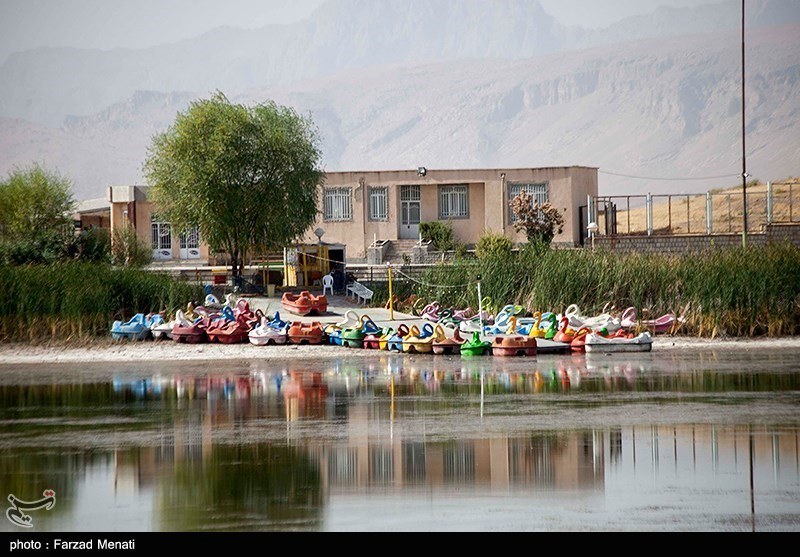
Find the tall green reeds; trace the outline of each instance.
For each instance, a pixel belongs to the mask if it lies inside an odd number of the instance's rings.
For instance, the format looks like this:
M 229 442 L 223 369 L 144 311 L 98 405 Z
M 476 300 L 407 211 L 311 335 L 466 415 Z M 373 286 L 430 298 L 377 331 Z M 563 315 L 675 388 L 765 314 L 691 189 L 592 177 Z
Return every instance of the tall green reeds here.
M 71 340 L 108 335 L 112 322 L 117 319 L 126 320 L 136 313 L 171 312 L 191 301 L 202 300 L 202 290 L 197 286 L 176 280 L 169 276 L 132 269 L 116 269 L 104 264 L 78 263 L 59 263 L 61 264 L 13 266 L 0 268 L 0 341 Z
M 666 313 L 685 314 L 687 321 L 679 328 L 679 333 L 706 336 L 780 336 L 800 333 L 800 249 L 786 243 L 761 248 L 714 250 L 701 255 L 693 254 L 674 256 L 634 254 L 622 255 L 600 250 L 538 250 L 526 248 L 508 257 L 490 257 L 438 265 L 419 277 L 421 284 L 400 280 L 394 286 L 400 298 L 412 291 L 428 301 L 436 300 L 445 305 L 477 308 L 476 277 L 482 275 L 482 294 L 491 298 L 497 309 L 506 304 L 521 304 L 530 311 L 562 311 L 575 302 L 585 316 L 600 313 L 606 304 L 613 304 L 619 312 L 628 307 L 636 307 L 639 318 L 654 319 Z M 376 301 L 385 300 L 385 291 L 376 290 Z

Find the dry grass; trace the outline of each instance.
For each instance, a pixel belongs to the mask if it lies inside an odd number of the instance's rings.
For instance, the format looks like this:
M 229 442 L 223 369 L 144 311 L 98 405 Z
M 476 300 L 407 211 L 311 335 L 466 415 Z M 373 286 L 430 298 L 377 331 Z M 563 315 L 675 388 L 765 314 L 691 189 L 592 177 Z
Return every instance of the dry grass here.
M 653 196 L 653 223 L 654 233 L 691 234 L 706 234 L 706 194 L 685 196 Z M 741 233 L 743 226 L 742 188 L 739 186 L 722 190 L 712 190 L 712 233 Z M 773 198 L 773 222 L 800 222 L 800 178 L 792 178 L 772 184 Z M 766 222 L 767 210 L 767 183 L 758 183 L 747 188 L 748 200 L 748 232 L 761 232 Z M 617 230 L 619 234 L 645 234 L 647 230 L 647 218 L 645 206 L 632 208 L 628 212 L 625 198 L 614 198 L 617 208 Z M 606 226 L 602 213 L 599 218 L 601 230 Z M 631 205 L 643 202 L 643 198 L 631 200 Z

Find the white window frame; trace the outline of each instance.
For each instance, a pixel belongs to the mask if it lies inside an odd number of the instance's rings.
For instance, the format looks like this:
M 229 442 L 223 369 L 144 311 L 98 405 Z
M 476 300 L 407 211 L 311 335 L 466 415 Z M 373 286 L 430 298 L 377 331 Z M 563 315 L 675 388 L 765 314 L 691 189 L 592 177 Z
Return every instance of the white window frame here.
M 458 185 L 443 185 L 439 186 L 439 220 L 462 219 L 469 219 L 469 186 L 464 184 Z
M 509 220 L 512 224 L 516 222 L 517 218 L 510 205 L 515 197 L 524 191 L 532 196 L 532 203 L 541 206 L 549 202 L 549 182 L 542 182 L 540 183 L 509 183 L 508 188 Z
M 352 200 L 352 188 L 346 187 L 339 187 L 337 188 L 325 188 L 323 196 L 323 221 L 328 222 L 353 221 Z
M 369 221 L 388 221 L 388 187 L 382 186 L 378 187 L 369 187 Z

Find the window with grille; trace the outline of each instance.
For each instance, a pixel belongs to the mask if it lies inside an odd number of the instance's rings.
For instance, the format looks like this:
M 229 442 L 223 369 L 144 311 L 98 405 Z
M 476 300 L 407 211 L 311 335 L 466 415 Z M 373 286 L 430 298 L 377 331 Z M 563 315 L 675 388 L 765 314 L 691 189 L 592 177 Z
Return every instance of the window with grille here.
M 352 220 L 352 211 L 351 188 L 329 188 L 324 190 L 324 221 L 345 221 Z
M 518 195 L 524 191 L 532 196 L 532 203 L 541 206 L 549 202 L 548 183 L 509 183 L 508 188 L 508 197 L 510 220 L 511 223 L 516 222 L 517 219 L 510 207 L 511 201 Z
M 469 218 L 468 195 L 468 186 L 464 185 L 455 185 L 451 186 L 440 186 L 439 191 L 439 219 L 464 218 Z
M 371 187 L 369 190 L 369 221 L 384 221 L 388 220 L 388 191 L 386 187 Z

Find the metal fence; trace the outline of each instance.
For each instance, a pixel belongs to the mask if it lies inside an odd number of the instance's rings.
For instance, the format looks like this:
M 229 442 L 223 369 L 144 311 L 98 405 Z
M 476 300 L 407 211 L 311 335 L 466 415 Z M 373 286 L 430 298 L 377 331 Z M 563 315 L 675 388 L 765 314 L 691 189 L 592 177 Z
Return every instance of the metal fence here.
M 744 207 L 747 211 L 747 233 L 763 232 L 767 224 L 800 222 L 800 183 L 787 183 L 769 184 L 765 187 L 753 187 L 753 191 L 748 191 L 746 205 L 742 192 L 710 191 L 704 194 L 657 194 L 589 197 L 586 221 L 597 224 L 596 235 L 650 235 L 729 234 L 742 233 L 744 226 Z

